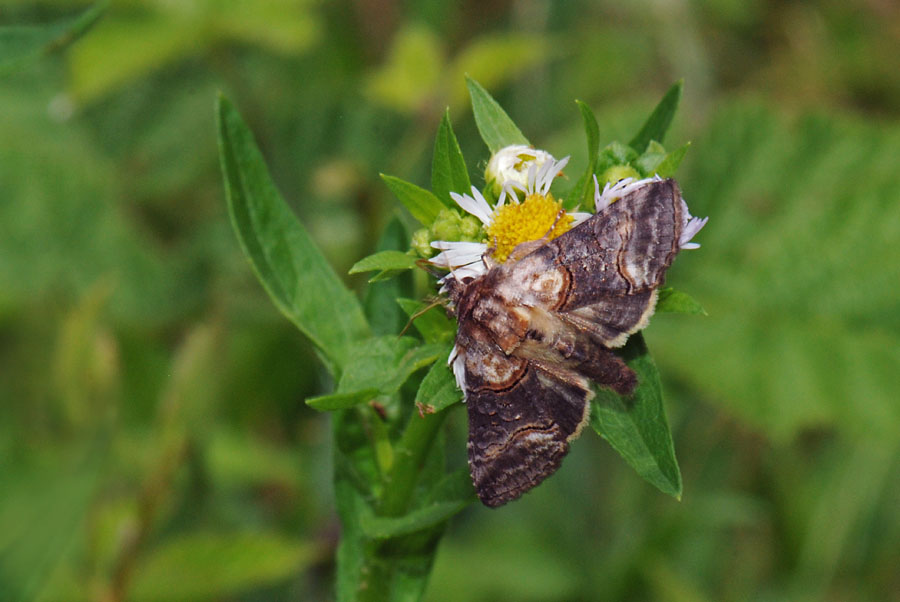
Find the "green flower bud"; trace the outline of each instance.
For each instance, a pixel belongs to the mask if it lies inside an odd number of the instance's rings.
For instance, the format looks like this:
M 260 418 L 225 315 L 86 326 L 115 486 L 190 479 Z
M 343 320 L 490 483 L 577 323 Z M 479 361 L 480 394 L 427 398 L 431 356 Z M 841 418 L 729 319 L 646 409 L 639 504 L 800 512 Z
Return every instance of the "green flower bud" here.
M 411 248 L 421 257 L 428 258 L 433 254 L 434 250 L 430 245 L 431 240 L 428 229 L 422 229 L 418 230 L 412 235 Z
M 640 179 L 641 175 L 634 168 L 629 165 L 617 165 L 607 169 L 598 179 L 601 190 L 606 183 L 615 183 L 623 179 L 628 178 Z

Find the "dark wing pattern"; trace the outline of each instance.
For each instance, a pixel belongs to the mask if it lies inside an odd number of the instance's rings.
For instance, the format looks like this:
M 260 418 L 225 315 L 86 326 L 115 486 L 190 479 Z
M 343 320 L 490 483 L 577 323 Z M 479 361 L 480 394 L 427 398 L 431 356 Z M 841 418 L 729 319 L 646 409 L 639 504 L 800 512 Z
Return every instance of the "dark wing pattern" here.
M 506 356 L 497 346 L 486 342 L 477 342 L 466 352 L 466 381 L 469 428 L 468 455 L 471 475 L 477 492 L 483 503 L 491 507 L 496 507 L 518 497 L 556 471 L 569 448 L 569 441 L 577 437 L 587 421 L 590 407 L 588 401 L 592 395 L 585 378 L 573 372 L 553 366 L 543 366 L 541 362 Z M 470 332 L 474 341 L 482 336 Z
M 655 308 L 657 290 L 678 250 L 684 211 L 678 187 L 673 180 L 652 182 L 621 199 L 558 238 L 534 249 L 532 242 L 523 251 L 462 288 L 455 299 L 459 328 L 456 343 L 464 363 L 465 385 L 469 419 L 468 461 L 477 493 L 486 506 L 498 506 L 522 495 L 555 471 L 588 418 L 591 395 L 588 379 L 622 394 L 631 394 L 637 383 L 636 375 L 609 348 L 623 345 L 629 335 L 643 328 Z

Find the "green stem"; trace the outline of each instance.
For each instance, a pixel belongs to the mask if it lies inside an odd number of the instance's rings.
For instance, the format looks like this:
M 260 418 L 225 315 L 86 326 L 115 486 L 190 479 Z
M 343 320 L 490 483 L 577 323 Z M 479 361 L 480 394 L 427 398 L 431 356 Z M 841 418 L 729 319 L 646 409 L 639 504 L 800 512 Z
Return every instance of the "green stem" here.
M 385 488 L 379 507 L 380 514 L 384 516 L 402 516 L 409 506 L 414 488 L 418 480 L 420 470 L 439 430 L 445 419 L 447 412 L 441 412 L 420 416 L 417 411 L 413 413 L 395 449 L 393 466 L 385 479 Z

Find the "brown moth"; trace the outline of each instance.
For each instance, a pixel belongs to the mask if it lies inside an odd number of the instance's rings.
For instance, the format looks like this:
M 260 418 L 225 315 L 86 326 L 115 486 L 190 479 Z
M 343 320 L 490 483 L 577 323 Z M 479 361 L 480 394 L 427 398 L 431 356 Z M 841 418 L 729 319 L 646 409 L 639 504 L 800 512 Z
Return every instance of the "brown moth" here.
M 636 374 L 611 350 L 624 344 L 629 336 L 645 327 L 656 306 L 657 291 L 676 255 L 688 215 L 677 184 L 672 179 L 652 181 L 616 201 L 553 241 L 541 240 L 519 244 L 504 264 L 496 265 L 477 278 L 447 279 L 446 287 L 458 324 L 454 366 L 465 392 L 469 422 L 468 455 L 471 475 L 479 498 L 486 505 L 494 508 L 517 498 L 554 473 L 588 420 L 592 395 L 589 380 L 623 395 L 630 395 L 638 384 Z

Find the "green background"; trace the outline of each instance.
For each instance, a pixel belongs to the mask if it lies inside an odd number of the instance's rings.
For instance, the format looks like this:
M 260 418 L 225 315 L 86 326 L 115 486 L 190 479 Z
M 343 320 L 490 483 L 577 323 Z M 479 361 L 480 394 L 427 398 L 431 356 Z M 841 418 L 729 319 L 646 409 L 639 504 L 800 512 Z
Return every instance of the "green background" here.
M 900 68 L 900 8 L 889 2 L 777 2 L 722 0 L 607 2 L 344 2 L 219 0 L 116 2 L 77 40 L 70 22 L 89 6 L 76 1 L 6 2 L 0 9 L 0 37 L 0 600 L 331 600 L 334 554 L 339 529 L 333 505 L 328 418 L 302 402 L 333 387 L 309 343 L 277 312 L 248 266 L 228 223 L 217 153 L 213 105 L 218 90 L 230 96 L 253 129 L 280 190 L 340 275 L 369 252 L 399 206 L 377 174 L 384 171 L 427 187 L 434 133 L 447 106 L 475 184 L 488 157 L 468 109 L 464 73 L 487 86 L 531 141 L 559 157 L 572 154 L 568 175 L 575 179 L 587 162 L 577 98 L 594 108 L 602 142 L 629 139 L 670 84 L 684 77 L 684 99 L 666 144 L 692 143 L 678 177 L 693 214 L 711 218 L 697 238 L 703 248 L 681 254 L 667 281 L 702 302 L 709 317 L 660 314 L 645 333 L 661 373 L 685 486 L 681 503 L 647 485 L 599 438 L 587 431 L 557 474 L 522 500 L 494 511 L 476 505 L 454 518 L 440 547 L 427 601 L 560 600 L 900 600 Z M 448 419 L 450 458 L 464 461 L 465 418 L 458 410 Z M 364 274 L 346 280 L 362 291 Z

